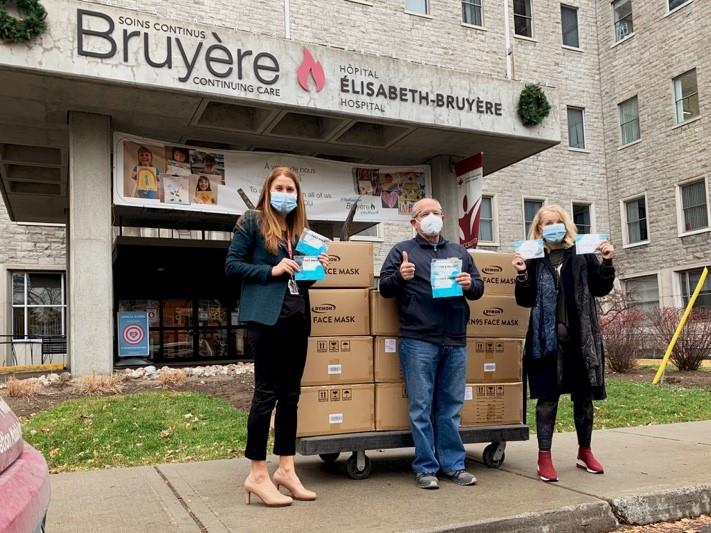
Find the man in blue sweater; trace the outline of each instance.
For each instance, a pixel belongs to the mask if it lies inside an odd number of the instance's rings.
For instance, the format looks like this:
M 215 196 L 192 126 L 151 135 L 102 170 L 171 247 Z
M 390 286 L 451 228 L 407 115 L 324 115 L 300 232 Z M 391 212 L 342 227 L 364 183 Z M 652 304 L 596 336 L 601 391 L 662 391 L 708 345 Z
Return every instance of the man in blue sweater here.
M 413 205 L 411 223 L 417 234 L 415 238 L 399 243 L 392 248 L 381 269 L 379 287 L 380 293 L 385 297 L 398 297 L 400 324 L 399 356 L 407 390 L 410 422 L 415 448 L 415 458 L 413 462 L 417 485 L 425 489 L 439 489 L 438 474 L 461 485 L 474 485 L 477 479 L 464 469 L 465 451 L 459 432 L 461 409 L 464 401 L 466 374 L 466 329 L 469 317 L 469 308 L 466 301 L 481 298 L 484 290 L 483 282 L 471 257 L 461 245 L 449 242 L 441 236 L 444 216 L 439 201 L 427 197 Z M 461 287 L 463 295 L 434 298 L 431 280 L 431 266 L 433 259 L 461 258 L 462 270 L 454 279 Z

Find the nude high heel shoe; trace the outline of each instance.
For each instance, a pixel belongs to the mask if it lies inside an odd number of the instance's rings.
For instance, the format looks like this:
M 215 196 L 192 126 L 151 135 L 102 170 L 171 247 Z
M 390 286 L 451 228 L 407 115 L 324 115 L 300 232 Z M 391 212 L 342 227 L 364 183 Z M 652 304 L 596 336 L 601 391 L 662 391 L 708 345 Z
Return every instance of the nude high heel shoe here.
M 293 499 L 301 501 L 312 501 L 316 499 L 317 495 L 316 493 L 310 490 L 306 489 L 296 475 L 289 477 L 282 475 L 281 476 L 277 470 L 273 476 L 273 480 L 278 490 L 280 486 L 284 486 L 292 495 Z
M 294 499 L 279 492 L 277 488 L 268 478 L 263 482 L 259 483 L 255 482 L 249 478 L 244 481 L 245 497 L 245 502 L 248 506 L 251 502 L 251 493 L 259 497 L 265 506 L 272 507 L 282 507 L 291 505 Z

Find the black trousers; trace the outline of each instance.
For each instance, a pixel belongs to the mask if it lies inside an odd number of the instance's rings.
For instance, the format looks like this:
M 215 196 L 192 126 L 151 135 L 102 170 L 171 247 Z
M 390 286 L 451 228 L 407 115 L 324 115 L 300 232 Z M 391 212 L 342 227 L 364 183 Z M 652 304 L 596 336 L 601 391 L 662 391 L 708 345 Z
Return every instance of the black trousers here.
M 248 420 L 245 456 L 252 460 L 265 460 L 271 415 L 276 406 L 274 437 L 274 454 L 287 456 L 295 455 L 295 444 L 297 424 L 297 410 L 300 393 L 300 384 L 305 365 L 308 339 L 307 331 L 308 323 L 303 315 L 299 314 L 284 318 L 280 318 L 274 326 L 267 326 L 256 323 L 249 323 L 247 327 L 248 348 L 254 360 L 254 393 Z
M 538 446 L 540 450 L 550 450 L 552 445 L 553 434 L 555 430 L 555 425 L 559 400 L 559 396 L 553 399 L 538 399 L 536 407 L 536 421 Z M 594 409 L 592 399 L 588 398 L 573 398 L 574 420 L 579 446 L 584 447 L 590 447 L 594 418 Z

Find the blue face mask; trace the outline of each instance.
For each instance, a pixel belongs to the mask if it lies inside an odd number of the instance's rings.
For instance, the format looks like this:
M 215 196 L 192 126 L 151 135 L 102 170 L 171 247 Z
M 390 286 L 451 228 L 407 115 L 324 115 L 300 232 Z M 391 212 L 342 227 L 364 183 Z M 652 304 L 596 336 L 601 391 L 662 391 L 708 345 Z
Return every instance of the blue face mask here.
M 560 243 L 566 235 L 566 231 L 564 223 L 557 223 L 549 225 L 543 227 L 543 239 L 550 243 Z
M 284 213 L 289 213 L 297 207 L 297 195 L 295 194 L 274 191 L 269 195 L 271 196 L 270 205 L 277 211 Z

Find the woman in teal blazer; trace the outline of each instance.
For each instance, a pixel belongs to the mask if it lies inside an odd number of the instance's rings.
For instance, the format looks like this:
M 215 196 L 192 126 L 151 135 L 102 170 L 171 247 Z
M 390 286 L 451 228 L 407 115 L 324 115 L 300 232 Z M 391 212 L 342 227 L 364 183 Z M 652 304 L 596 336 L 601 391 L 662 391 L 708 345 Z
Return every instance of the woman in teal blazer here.
M 247 504 L 253 492 L 268 506 L 289 506 L 293 500 L 314 500 L 317 494 L 304 488 L 295 472 L 294 463 L 298 400 L 300 395 L 300 383 L 305 364 L 310 324 L 308 288 L 313 282 L 296 282 L 293 277 L 299 266 L 295 260 L 295 246 L 307 223 L 299 179 L 288 167 L 277 167 L 266 177 L 256 209 L 248 211 L 238 221 L 226 260 L 227 279 L 242 281 L 238 320 L 247 323 L 247 347 L 254 360 L 254 393 L 248 420 L 245 456 L 251 460 L 250 473 L 244 483 Z M 274 453 L 281 458 L 271 481 L 267 470 L 266 453 L 271 414 L 276 406 Z M 325 269 L 328 265 L 328 256 L 324 254 L 318 257 Z M 284 486 L 291 494 L 291 498 L 279 492 L 279 486 Z

